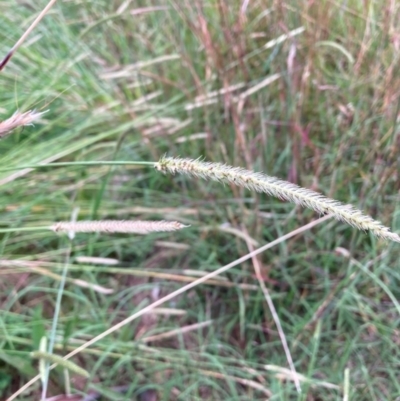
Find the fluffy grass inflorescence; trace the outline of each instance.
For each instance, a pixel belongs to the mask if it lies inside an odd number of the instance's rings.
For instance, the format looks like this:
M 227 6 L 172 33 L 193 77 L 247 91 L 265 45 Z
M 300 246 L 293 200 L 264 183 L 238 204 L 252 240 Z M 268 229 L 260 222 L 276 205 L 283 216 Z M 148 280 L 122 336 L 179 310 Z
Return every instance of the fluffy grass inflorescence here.
M 101 221 L 91 221 L 69 222 L 60 222 L 53 224 L 50 228 L 56 232 L 82 232 L 89 233 L 93 232 L 114 233 L 148 234 L 154 232 L 169 232 L 178 230 L 186 227 L 188 227 L 176 221 L 133 221 L 103 220 Z
M 321 194 L 275 177 L 272 177 L 259 172 L 255 172 L 239 167 L 235 167 L 220 163 L 206 162 L 199 160 L 168 157 L 162 157 L 155 166 L 156 170 L 166 173 L 177 174 L 175 173 L 183 174 L 235 185 L 259 192 L 263 192 L 267 194 L 311 209 L 319 213 L 325 213 L 330 214 L 337 219 L 361 230 L 370 231 L 378 237 L 398 242 L 400 242 L 400 236 L 390 231 L 390 229 L 354 207 L 329 198 Z
M 0 138 L 7 136 L 13 130 L 18 127 L 23 126 L 31 125 L 35 121 L 39 119 L 42 116 L 43 112 L 42 113 L 33 110 L 22 113 L 18 111 L 14 113 L 11 117 L 4 121 L 0 122 Z

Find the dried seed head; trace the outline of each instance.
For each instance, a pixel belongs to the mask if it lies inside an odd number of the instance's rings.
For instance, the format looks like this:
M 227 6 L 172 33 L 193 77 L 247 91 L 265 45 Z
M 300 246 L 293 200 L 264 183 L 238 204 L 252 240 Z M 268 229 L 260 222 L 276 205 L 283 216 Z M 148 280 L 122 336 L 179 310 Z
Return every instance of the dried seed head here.
M 35 121 L 39 119 L 44 113 L 39 113 L 35 111 L 28 111 L 24 113 L 17 112 L 13 113 L 13 116 L 6 120 L 0 122 L 0 138 L 7 136 L 11 131 L 18 127 L 23 126 L 31 125 Z
M 56 232 L 84 232 L 88 233 L 92 232 L 115 233 L 147 234 L 153 232 L 166 232 L 175 231 L 183 228 L 188 227 L 176 221 L 130 221 L 105 220 L 101 221 L 91 221 L 69 222 L 59 222 L 54 224 L 49 228 Z
M 313 191 L 298 186 L 289 182 L 257 172 L 250 171 L 239 167 L 234 167 L 227 165 L 218 163 L 204 162 L 198 159 L 197 160 L 162 157 L 159 162 L 155 164 L 155 169 L 164 173 L 178 174 L 178 173 L 235 185 L 259 192 L 263 192 L 269 195 L 274 196 L 282 200 L 289 201 L 311 209 L 321 214 L 330 214 L 337 219 L 361 230 L 369 230 L 374 234 L 379 237 L 391 240 L 396 242 L 400 242 L 400 236 L 369 216 L 364 214 L 359 210 L 350 205 L 346 205 Z

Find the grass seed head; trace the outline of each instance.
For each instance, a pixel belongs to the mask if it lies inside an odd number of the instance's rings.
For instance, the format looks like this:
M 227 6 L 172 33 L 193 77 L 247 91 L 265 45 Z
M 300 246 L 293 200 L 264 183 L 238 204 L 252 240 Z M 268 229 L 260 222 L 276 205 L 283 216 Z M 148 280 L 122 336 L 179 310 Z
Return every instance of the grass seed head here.
M 224 183 L 233 184 L 258 192 L 262 192 L 280 199 L 294 203 L 313 210 L 321 214 L 329 214 L 341 221 L 361 230 L 370 231 L 378 237 L 391 240 L 396 242 L 400 242 L 400 238 L 398 234 L 392 232 L 386 227 L 379 222 L 350 205 L 345 205 L 338 201 L 328 198 L 321 194 L 275 177 L 272 177 L 259 172 L 255 172 L 238 167 L 234 167 L 224 164 L 208 162 L 204 162 L 199 159 L 194 160 L 190 159 L 163 157 L 155 166 L 156 170 L 166 173 L 177 174 L 183 174 Z
M 130 221 L 108 220 L 101 221 L 90 221 L 68 222 L 60 222 L 53 224 L 50 228 L 56 232 L 82 232 L 89 233 L 93 232 L 112 233 L 123 233 L 144 234 L 148 234 L 152 232 L 169 232 L 178 230 L 186 227 L 188 227 L 176 221 Z
M 32 123 L 40 118 L 44 113 L 39 113 L 33 110 L 34 111 L 29 111 L 22 113 L 18 111 L 14 113 L 11 117 L 4 121 L 0 122 L 0 138 L 4 137 L 11 133 L 11 131 L 18 127 L 23 126 L 32 125 Z

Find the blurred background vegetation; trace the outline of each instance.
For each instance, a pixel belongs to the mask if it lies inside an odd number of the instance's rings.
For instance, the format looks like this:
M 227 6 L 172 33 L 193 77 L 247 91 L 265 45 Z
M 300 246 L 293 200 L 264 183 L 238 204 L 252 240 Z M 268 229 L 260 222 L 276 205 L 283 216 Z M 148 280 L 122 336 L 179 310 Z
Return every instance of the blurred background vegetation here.
M 0 400 L 8 397 L 39 372 L 30 352 L 38 349 L 41 336 L 50 333 L 63 266 L 69 265 L 53 352 L 62 356 L 140 309 L 194 279 L 250 252 L 245 237 L 257 248 L 317 218 L 313 213 L 266 196 L 219 184 L 161 175 L 150 168 L 96 166 L 20 169 L 22 165 L 66 161 L 136 160 L 155 161 L 164 154 L 221 162 L 266 172 L 358 207 L 400 233 L 400 125 L 400 3 L 395 0 L 304 1 L 276 0 L 170 0 L 58 1 L 0 74 L 0 121 L 20 110 L 49 110 L 35 126 L 21 128 L 0 142 L 0 228 L 15 228 L 15 232 L 0 235 Z M 252 261 L 241 264 L 213 282 L 202 284 L 73 357 L 73 361 L 91 373 L 88 380 L 58 368 L 51 372 L 48 397 L 72 392 L 79 401 L 88 393 L 102 400 L 376 400 L 394 400 L 400 397 L 400 306 L 400 248 L 331 220 L 283 243 L 258 257 L 262 274 L 277 309 L 298 374 L 304 375 L 300 396 L 296 391 L 277 330 L 256 278 Z M 79 234 L 70 245 L 68 239 L 48 232 L 18 232 L 19 227 L 42 226 L 61 220 L 70 220 L 74 210 L 79 210 L 78 219 L 175 219 L 192 227 L 176 233 L 145 236 Z M 4 57 L 47 1 L 0 1 L 0 58 Z M 28 389 L 19 399 L 38 400 L 41 393 L 40 381 Z

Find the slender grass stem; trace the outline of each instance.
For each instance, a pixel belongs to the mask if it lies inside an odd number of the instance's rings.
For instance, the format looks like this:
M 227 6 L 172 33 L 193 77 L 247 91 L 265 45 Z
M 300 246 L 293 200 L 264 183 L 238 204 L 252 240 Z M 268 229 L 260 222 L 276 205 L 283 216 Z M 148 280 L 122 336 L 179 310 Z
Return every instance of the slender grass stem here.
M 36 18 L 11 49 L 0 63 L 0 71 L 4 69 L 6 65 L 16 51 L 26 39 L 33 30 L 39 23 L 47 13 L 50 9 L 56 2 L 58 0 L 50 0 L 46 6 L 39 14 Z
M 17 170 L 21 170 L 27 168 L 36 168 L 36 169 L 56 167 L 72 167 L 109 166 L 123 166 L 127 165 L 140 166 L 153 166 L 157 163 L 154 162 L 136 161 L 84 161 L 80 162 L 59 162 L 43 164 L 32 164 L 20 165 L 13 167 L 1 168 L 0 172 L 5 172 Z
M 48 349 L 48 353 L 51 354 L 53 353 L 55 343 L 57 327 L 60 313 L 63 294 L 67 277 L 68 267 L 70 263 L 70 257 L 72 250 L 73 244 L 72 239 L 69 243 L 69 245 L 64 264 L 63 266 L 61 280 L 59 285 L 52 324 L 50 335 L 50 341 Z M 50 364 L 47 360 L 46 365 L 45 378 L 42 390 L 42 400 L 45 401 L 46 399 L 50 370 Z
M 0 234 L 7 233 L 12 233 L 27 232 L 46 231 L 51 230 L 51 226 L 34 226 L 30 227 L 17 227 L 0 229 Z

